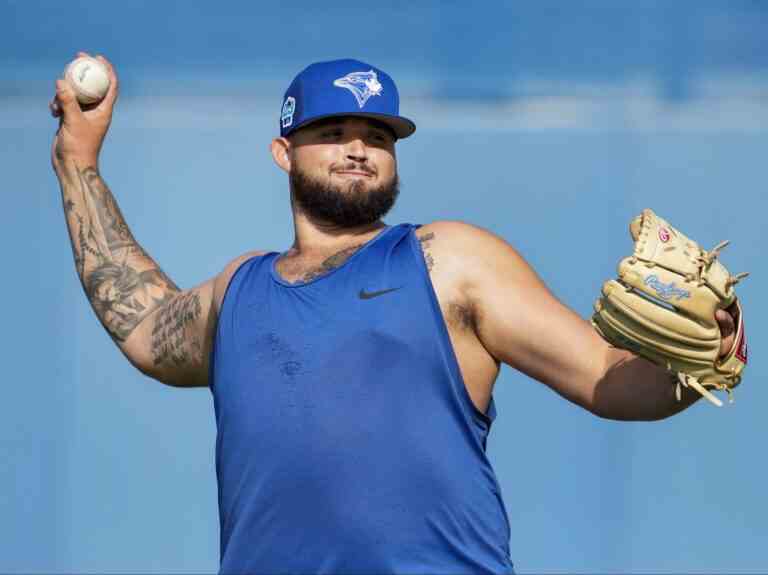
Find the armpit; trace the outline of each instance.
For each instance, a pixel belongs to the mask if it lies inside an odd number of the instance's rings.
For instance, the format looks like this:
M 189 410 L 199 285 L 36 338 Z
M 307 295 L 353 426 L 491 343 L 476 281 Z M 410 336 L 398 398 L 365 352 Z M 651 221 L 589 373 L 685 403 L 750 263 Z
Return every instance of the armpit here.
M 453 302 L 449 302 L 443 310 L 443 314 L 447 322 L 452 329 L 459 330 L 476 331 L 476 320 L 474 312 L 469 306 Z

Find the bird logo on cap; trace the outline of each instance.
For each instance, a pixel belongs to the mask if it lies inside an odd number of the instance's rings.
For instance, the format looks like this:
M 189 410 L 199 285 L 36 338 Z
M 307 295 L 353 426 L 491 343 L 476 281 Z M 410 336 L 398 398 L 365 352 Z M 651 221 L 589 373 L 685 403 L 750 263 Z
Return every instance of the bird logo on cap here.
M 383 86 L 378 80 L 376 72 L 372 70 L 365 72 L 352 72 L 343 77 L 334 80 L 333 84 L 334 86 L 348 89 L 356 98 L 359 108 L 363 108 L 366 103 L 371 96 L 378 96 L 382 94 L 383 90 Z

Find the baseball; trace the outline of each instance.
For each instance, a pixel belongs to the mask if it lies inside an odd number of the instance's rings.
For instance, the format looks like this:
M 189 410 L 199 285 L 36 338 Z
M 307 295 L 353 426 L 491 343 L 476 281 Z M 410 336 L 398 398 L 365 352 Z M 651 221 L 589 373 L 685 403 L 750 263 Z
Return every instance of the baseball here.
M 102 100 L 108 91 L 110 84 L 110 80 L 106 66 L 96 59 L 91 57 L 78 57 L 67 66 L 65 70 L 64 76 L 73 88 L 75 92 L 77 100 L 82 104 L 94 104 Z

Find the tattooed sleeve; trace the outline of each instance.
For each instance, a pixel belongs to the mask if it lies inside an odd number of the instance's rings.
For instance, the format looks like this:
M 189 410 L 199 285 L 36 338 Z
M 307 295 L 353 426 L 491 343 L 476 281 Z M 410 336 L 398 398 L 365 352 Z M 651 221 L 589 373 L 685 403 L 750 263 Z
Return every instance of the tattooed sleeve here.
M 124 342 L 144 318 L 172 297 L 179 289 L 147 255 L 134 239 L 110 190 L 93 167 L 80 168 L 74 165 L 67 175 L 61 177 L 63 200 L 77 270 L 86 293 L 98 317 L 112 337 L 118 342 Z

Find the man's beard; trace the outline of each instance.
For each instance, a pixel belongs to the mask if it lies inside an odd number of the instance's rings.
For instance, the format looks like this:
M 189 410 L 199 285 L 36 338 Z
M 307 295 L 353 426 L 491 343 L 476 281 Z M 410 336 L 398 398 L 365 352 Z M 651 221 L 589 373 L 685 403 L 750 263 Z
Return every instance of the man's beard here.
M 393 206 L 399 193 L 399 180 L 396 173 L 389 181 L 367 190 L 364 181 L 352 180 L 348 184 L 336 185 L 319 181 L 301 170 L 294 165 L 289 175 L 292 196 L 302 211 L 312 219 L 316 219 L 341 227 L 351 227 L 367 225 L 376 222 L 385 216 Z

